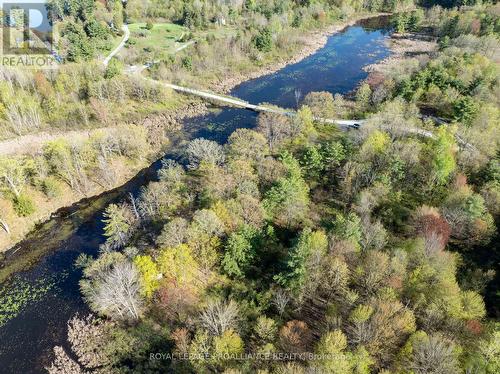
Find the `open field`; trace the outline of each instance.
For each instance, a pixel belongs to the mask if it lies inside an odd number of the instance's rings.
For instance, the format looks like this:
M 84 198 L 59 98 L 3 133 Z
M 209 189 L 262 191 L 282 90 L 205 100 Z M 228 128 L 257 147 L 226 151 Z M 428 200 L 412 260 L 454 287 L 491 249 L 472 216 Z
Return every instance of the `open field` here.
M 158 24 L 154 24 L 153 28 L 149 31 L 146 27 L 146 23 L 135 23 L 129 25 L 131 36 L 128 44 L 128 48 L 132 48 L 147 52 L 154 50 L 170 53 L 174 52 L 176 48 L 180 47 L 182 43 L 181 39 L 190 32 L 188 29 L 184 27 L 170 23 Z
M 154 24 L 152 29 L 148 30 L 145 23 L 133 23 L 128 25 L 131 34 L 124 50 L 119 54 L 127 63 L 131 64 L 144 63 L 152 60 L 164 58 L 169 55 L 172 55 L 188 47 L 195 42 L 208 37 L 216 39 L 221 39 L 236 35 L 236 29 L 233 27 L 221 27 L 201 31 L 191 32 L 188 28 L 178 25 L 170 23 L 158 23 Z

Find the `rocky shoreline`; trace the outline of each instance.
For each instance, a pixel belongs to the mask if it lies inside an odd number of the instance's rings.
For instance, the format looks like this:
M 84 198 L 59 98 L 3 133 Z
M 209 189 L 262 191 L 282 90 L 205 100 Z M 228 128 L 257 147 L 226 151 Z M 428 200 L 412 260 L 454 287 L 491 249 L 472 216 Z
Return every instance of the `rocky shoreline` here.
M 438 46 L 437 39 L 429 35 L 416 33 L 406 33 L 404 34 L 394 33 L 387 39 L 386 44 L 391 51 L 391 55 L 388 57 L 374 64 L 369 65 L 364 68 L 365 71 L 372 74 L 377 73 L 383 73 L 393 69 L 402 63 L 402 61 L 412 58 L 418 59 L 422 59 L 438 50 Z

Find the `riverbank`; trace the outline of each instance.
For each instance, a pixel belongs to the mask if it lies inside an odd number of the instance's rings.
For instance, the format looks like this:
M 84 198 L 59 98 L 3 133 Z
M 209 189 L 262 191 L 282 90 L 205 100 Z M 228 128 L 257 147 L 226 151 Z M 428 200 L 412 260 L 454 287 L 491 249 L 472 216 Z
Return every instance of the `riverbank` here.
M 370 64 L 363 69 L 370 74 L 368 81 L 373 78 L 375 74 L 384 74 L 399 68 L 404 61 L 411 59 L 422 60 L 434 52 L 438 51 L 438 46 L 437 39 L 427 34 L 415 33 L 406 33 L 402 34 L 394 33 L 384 42 L 391 52 L 390 56 L 374 64 Z
M 361 21 L 382 16 L 390 16 L 390 13 L 371 13 L 369 14 L 363 14 L 354 16 L 340 23 L 334 23 L 321 30 L 315 30 L 304 36 L 302 39 L 304 46 L 291 57 L 276 61 L 266 65 L 253 71 L 242 73 L 238 73 L 223 80 L 215 83 L 215 91 L 221 93 L 228 93 L 234 88 L 245 81 L 254 79 L 277 72 L 288 65 L 295 64 L 312 55 L 325 46 L 329 37 L 336 33 L 342 32 L 345 29 Z

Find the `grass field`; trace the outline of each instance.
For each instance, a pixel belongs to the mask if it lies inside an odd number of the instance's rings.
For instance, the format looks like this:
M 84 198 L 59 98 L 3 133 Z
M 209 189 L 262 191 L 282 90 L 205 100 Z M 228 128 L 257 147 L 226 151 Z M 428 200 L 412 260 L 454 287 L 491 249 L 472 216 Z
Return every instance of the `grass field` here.
M 179 47 L 184 43 L 180 39 L 189 33 L 189 30 L 185 27 L 169 23 L 161 24 L 155 24 L 151 30 L 146 30 L 146 23 L 135 23 L 129 25 L 131 35 L 129 43 L 129 48 L 134 48 L 145 51 L 154 51 L 172 53 Z
M 143 63 L 157 59 L 161 59 L 173 54 L 180 48 L 190 42 L 201 40 L 209 36 L 217 38 L 226 38 L 236 34 L 236 29 L 229 27 L 214 28 L 212 29 L 191 33 L 188 28 L 178 25 L 170 23 L 156 23 L 150 31 L 146 27 L 146 23 L 133 23 L 128 25 L 131 35 L 127 47 L 120 55 L 125 58 L 126 63 L 132 64 Z

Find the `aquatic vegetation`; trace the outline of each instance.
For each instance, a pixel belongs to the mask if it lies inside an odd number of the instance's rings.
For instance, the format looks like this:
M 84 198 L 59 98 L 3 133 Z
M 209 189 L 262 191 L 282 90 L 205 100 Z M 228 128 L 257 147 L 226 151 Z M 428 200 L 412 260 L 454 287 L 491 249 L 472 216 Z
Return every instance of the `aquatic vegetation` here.
M 66 272 L 38 279 L 32 283 L 26 280 L 15 280 L 11 283 L 3 286 L 0 290 L 0 327 L 4 325 L 10 320 L 18 316 L 26 307 L 42 298 L 55 288 L 60 281 L 67 276 L 67 272 Z

